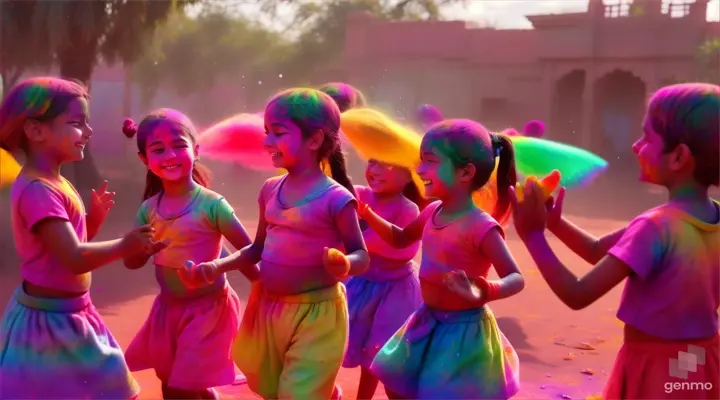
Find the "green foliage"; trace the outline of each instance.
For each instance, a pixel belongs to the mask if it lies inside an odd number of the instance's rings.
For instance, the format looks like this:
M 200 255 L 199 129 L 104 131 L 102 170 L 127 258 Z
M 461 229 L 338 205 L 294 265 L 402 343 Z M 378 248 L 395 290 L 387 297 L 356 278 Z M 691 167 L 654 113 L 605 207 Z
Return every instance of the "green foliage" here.
M 282 60 L 286 45 L 279 34 L 265 29 L 241 17 L 234 17 L 218 10 L 213 10 L 192 18 L 182 15 L 173 15 L 164 29 L 160 30 L 151 42 L 149 50 L 135 65 L 133 72 L 134 79 L 144 91 L 145 100 L 152 96 L 159 87 L 166 86 L 183 96 L 213 87 L 216 83 L 228 80 L 236 80 L 244 76 L 258 80 L 277 71 L 277 63 Z
M 698 77 L 701 80 L 718 84 L 720 81 L 720 37 L 713 37 L 705 40 L 698 49 L 696 57 L 698 72 L 697 71 Z

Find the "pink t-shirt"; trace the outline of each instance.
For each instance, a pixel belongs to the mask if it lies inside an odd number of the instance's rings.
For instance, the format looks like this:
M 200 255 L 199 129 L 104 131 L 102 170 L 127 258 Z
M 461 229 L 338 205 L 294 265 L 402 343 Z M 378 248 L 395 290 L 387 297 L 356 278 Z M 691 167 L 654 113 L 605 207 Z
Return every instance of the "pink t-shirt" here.
M 258 201 L 265 206 L 265 219 L 267 223 L 266 237 L 260 265 L 261 278 L 267 290 L 281 294 L 300 293 L 337 284 L 337 280 L 324 269 L 322 260 L 324 247 L 342 249 L 343 244 L 335 220 L 342 209 L 349 203 L 357 201 L 347 189 L 328 178 L 327 185 L 307 195 L 304 200 L 293 206 L 281 204 L 278 198 L 287 175 L 268 179 L 261 189 Z
M 179 274 L 184 272 L 186 261 L 190 260 L 197 264 L 219 258 L 221 252 L 223 236 L 219 229 L 218 224 L 220 220 L 234 218 L 234 209 L 220 194 L 203 187 L 198 187 L 190 204 L 184 209 L 169 215 L 163 214 L 157 207 L 162 204 L 161 195 L 156 195 L 146 200 L 141 206 L 136 217 L 136 225 L 140 226 L 150 224 L 155 230 L 154 240 L 168 242 L 168 247 L 153 256 L 153 262 L 156 266 L 156 277 L 163 292 L 167 292 L 179 297 L 191 297 L 206 289 L 202 288 L 189 289 L 183 284 Z M 225 277 L 221 276 L 212 286 L 224 286 Z
M 419 274 L 421 278 L 438 285 L 444 285 L 445 274 L 453 270 L 464 270 L 471 278 L 487 277 L 492 263 L 484 254 L 481 248 L 481 244 L 486 234 L 493 229 L 497 229 L 504 235 L 501 227 L 494 218 L 482 210 L 475 208 L 463 216 L 449 223 L 441 224 L 436 221 L 437 216 L 442 207 L 441 201 L 430 203 L 423 211 L 421 217 L 428 218 L 422 237 L 422 257 Z
M 718 308 L 720 304 L 720 222 L 712 224 L 706 223 L 670 205 L 663 205 L 643 213 L 634 219 L 623 236 L 609 253 L 625 263 L 635 272 L 627 279 L 617 317 L 627 324 L 647 334 L 666 339 L 676 340 L 706 338 L 718 333 Z
M 362 232 L 370 257 L 370 264 L 366 276 L 382 275 L 384 269 L 390 266 L 398 267 L 398 261 L 410 263 L 420 249 L 420 240 L 407 247 L 399 249 L 393 247 L 380 238 L 374 230 L 367 228 Z M 417 205 L 408 199 L 402 196 L 397 197 L 395 201 L 378 201 L 372 190 L 364 186 L 355 186 L 355 191 L 359 200 L 371 207 L 374 212 L 387 221 L 401 228 L 405 227 L 417 218 L 420 212 Z
M 71 224 L 80 242 L 87 242 L 86 214 L 82 200 L 72 184 L 63 178 L 59 182 L 39 177 L 23 171 L 13 183 L 11 191 L 11 219 L 15 243 L 21 263 L 21 275 L 24 280 L 39 286 L 70 292 L 83 292 L 89 289 L 91 282 L 91 274 L 87 273 L 78 275 L 45 249 L 35 229 L 40 222 L 49 218 L 55 218 L 67 221 Z

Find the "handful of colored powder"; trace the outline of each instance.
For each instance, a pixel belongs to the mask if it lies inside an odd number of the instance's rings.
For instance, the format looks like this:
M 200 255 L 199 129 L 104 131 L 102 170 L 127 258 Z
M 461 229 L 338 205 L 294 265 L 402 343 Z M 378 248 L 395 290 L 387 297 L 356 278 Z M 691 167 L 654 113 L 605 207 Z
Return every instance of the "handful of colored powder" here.
M 525 185 L 523 185 L 519 182 L 516 183 L 515 189 L 516 197 L 519 202 L 523 201 L 524 197 L 524 190 L 531 182 L 535 182 L 541 189 L 543 193 L 543 200 L 546 201 L 559 185 L 561 180 L 561 173 L 557 170 L 553 170 L 550 174 L 539 180 L 534 176 L 528 176 L 525 181 Z

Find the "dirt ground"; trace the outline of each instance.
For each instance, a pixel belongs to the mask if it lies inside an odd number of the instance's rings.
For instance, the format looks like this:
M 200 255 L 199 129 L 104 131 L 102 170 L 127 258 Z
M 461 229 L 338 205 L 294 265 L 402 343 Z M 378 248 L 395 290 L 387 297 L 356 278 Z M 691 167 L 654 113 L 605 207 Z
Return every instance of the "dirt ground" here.
M 536 399 L 551 398 L 582 399 L 600 393 L 621 342 L 621 325 L 615 316 L 621 290 L 620 286 L 593 305 L 582 311 L 573 311 L 566 307 L 553 295 L 512 228 L 508 228 L 508 243 L 526 278 L 526 289 L 518 295 L 492 304 L 492 308 L 504 333 L 520 356 L 522 388 L 516 399 Z M 119 262 L 94 272 L 92 292 L 93 299 L 121 346 L 127 346 L 149 312 L 152 301 L 158 291 L 151 267 L 136 271 L 125 270 Z M 663 200 L 662 193 L 634 183 L 612 185 L 608 182 L 600 182 L 589 189 L 581 189 L 568 193 L 566 215 L 588 231 L 600 235 L 622 227 L 633 215 Z M 214 189 L 227 197 L 252 236 L 256 227 L 256 193 L 267 174 L 238 171 L 227 165 L 217 165 L 212 167 L 216 175 Z M 99 240 L 119 237 L 130 228 L 141 195 L 140 178 L 143 174 L 115 172 L 104 169 L 103 174 L 110 180 L 110 189 L 118 192 L 117 204 L 100 234 Z M 0 217 L 0 304 L 5 304 L 20 280 L 13 252 L 12 238 L 7 228 L 7 193 L 3 193 Z M 150 370 L 135 374 L 143 389 L 141 399 L 161 399 L 159 383 Z M 560 257 L 578 274 L 582 274 L 591 267 L 553 239 L 553 245 Z M 359 370 L 342 369 L 338 381 L 348 399 L 354 399 L 359 375 Z M 256 398 L 244 385 L 219 388 L 224 398 L 249 399 Z M 229 280 L 241 298 L 247 299 L 249 286 L 239 274 L 233 274 Z M 632 191 L 633 201 L 618 202 L 618 195 Z M 385 398 L 383 389 L 379 388 L 375 398 Z M 355 182 L 364 182 L 356 173 Z

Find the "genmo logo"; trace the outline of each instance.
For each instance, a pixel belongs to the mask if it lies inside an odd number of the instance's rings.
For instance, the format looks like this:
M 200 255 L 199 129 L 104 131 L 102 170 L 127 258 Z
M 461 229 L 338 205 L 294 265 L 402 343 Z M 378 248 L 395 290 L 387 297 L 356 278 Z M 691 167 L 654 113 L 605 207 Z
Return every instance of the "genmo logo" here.
M 697 372 L 698 366 L 704 366 L 706 357 L 705 350 L 699 346 L 688 345 L 687 353 L 683 351 L 678 351 L 678 357 L 669 359 L 669 373 L 670 377 L 684 380 L 688 380 L 690 372 Z M 666 393 L 671 393 L 677 391 L 709 391 L 713 389 L 713 382 L 697 382 L 688 381 L 684 382 L 665 382 L 664 389 Z
M 712 382 L 665 382 L 664 387 L 665 392 L 669 394 L 675 391 L 708 391 L 712 390 L 713 386 Z

